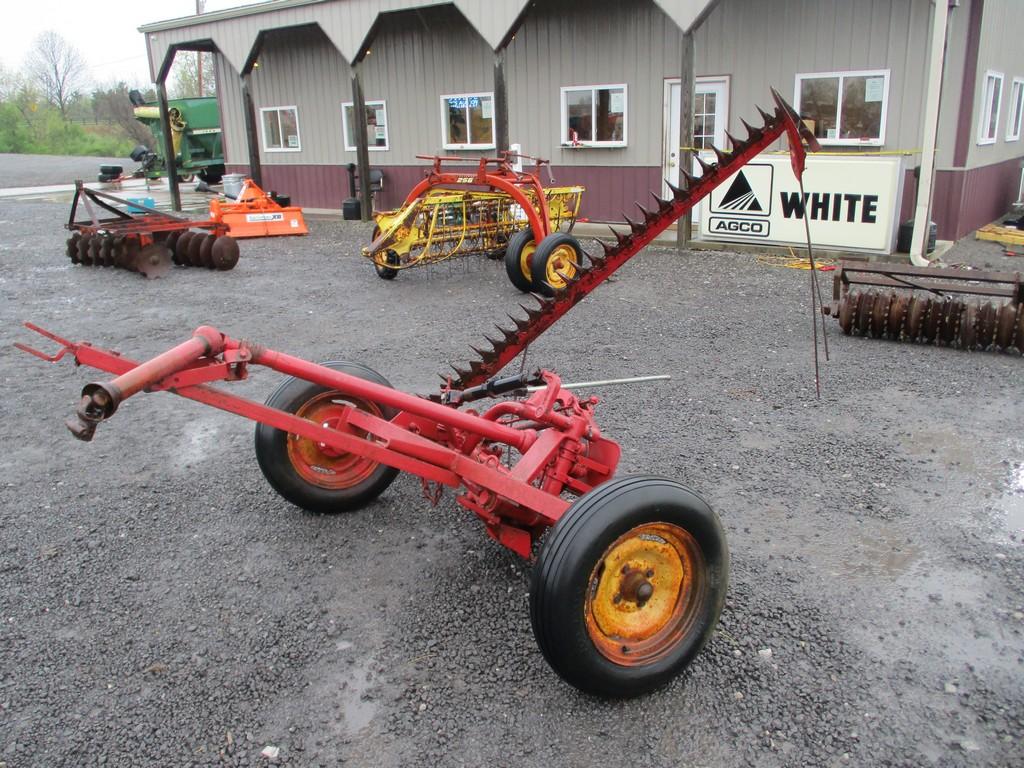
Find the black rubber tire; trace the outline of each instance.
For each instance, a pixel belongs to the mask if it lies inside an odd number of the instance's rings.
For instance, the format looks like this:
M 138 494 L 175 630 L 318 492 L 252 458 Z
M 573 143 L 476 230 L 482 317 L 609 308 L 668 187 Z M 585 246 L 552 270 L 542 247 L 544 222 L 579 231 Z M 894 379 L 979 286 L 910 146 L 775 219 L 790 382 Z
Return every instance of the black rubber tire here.
M 527 227 L 514 233 L 511 237 L 505 250 L 504 261 L 507 276 L 513 285 L 522 292 L 529 292 L 533 290 L 532 282 L 523 274 L 521 263 L 523 249 L 534 241 L 532 229 Z
M 99 165 L 99 174 L 116 178 L 123 174 L 123 166 L 119 165 Z
M 573 260 L 577 264 L 582 264 L 582 249 L 577 239 L 568 233 L 556 232 L 545 237 L 537 247 L 531 258 L 530 263 L 532 290 L 545 296 L 553 296 L 556 292 L 548 282 L 546 271 L 549 260 L 556 249 L 567 245 L 573 249 Z M 578 270 L 573 268 L 573 274 Z
M 621 698 L 644 694 L 670 681 L 694 659 L 712 635 L 725 600 L 729 568 L 729 556 L 724 532 L 716 514 L 702 498 L 674 480 L 651 476 L 636 476 L 610 480 L 581 497 L 567 510 L 546 539 L 531 578 L 530 611 L 534 635 L 547 662 L 565 681 L 584 692 L 606 697 Z M 601 653 L 588 633 L 585 614 L 586 596 L 593 570 L 610 545 L 627 532 L 640 525 L 653 522 L 672 523 L 688 532 L 699 547 L 705 563 L 701 603 L 688 631 L 659 657 L 643 665 L 629 666 L 617 664 Z
M 392 280 L 398 275 L 399 270 L 390 266 L 382 266 L 374 261 L 374 266 L 377 276 L 385 280 Z M 385 252 L 385 259 L 388 264 L 396 265 L 400 263 L 400 257 L 395 251 L 390 249 Z
M 266 479 L 278 494 L 293 504 L 310 512 L 331 514 L 356 510 L 364 506 L 381 494 L 397 477 L 399 470 L 381 464 L 361 483 L 346 489 L 324 489 L 306 482 L 295 470 L 288 457 L 287 445 L 288 433 L 263 424 L 257 424 L 255 431 L 255 450 L 258 464 Z M 292 377 L 283 382 L 267 399 L 266 405 L 294 414 L 309 400 L 329 390 L 316 384 Z M 384 377 L 364 365 L 340 361 L 330 361 L 321 365 L 385 386 L 392 386 Z M 391 419 L 396 415 L 396 410 L 381 406 L 384 418 Z

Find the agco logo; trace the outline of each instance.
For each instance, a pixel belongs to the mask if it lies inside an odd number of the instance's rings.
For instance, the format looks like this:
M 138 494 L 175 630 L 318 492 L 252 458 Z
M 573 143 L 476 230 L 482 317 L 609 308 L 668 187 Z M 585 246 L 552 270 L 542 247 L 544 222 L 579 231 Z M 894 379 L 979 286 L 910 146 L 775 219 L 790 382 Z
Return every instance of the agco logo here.
M 710 217 L 709 227 L 711 232 L 717 234 L 738 235 L 742 236 L 768 238 L 770 231 L 770 223 L 766 220 L 762 220 L 716 217 Z

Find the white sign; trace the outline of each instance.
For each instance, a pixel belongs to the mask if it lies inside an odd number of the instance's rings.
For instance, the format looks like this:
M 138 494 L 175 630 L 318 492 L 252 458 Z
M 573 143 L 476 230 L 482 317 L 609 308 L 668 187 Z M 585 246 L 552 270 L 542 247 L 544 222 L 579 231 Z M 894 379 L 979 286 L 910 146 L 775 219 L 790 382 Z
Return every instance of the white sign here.
M 613 91 L 610 95 L 609 113 L 614 114 L 622 114 L 624 111 L 624 93 L 620 91 Z
M 480 105 L 481 107 L 481 115 L 482 119 L 492 119 L 493 111 L 493 105 L 491 99 L 487 98 L 482 101 Z
M 802 197 L 788 155 L 761 154 L 716 188 L 701 208 L 701 237 L 706 240 L 799 245 L 806 243 L 804 216 L 808 219 L 812 243 L 822 247 L 890 254 L 894 248 L 904 172 L 901 159 L 897 157 L 872 158 L 808 156 Z
M 287 138 L 288 147 L 295 148 L 299 146 L 299 137 L 296 135 L 288 135 Z
M 879 102 L 883 101 L 884 93 L 884 77 L 869 77 L 865 79 L 865 102 Z

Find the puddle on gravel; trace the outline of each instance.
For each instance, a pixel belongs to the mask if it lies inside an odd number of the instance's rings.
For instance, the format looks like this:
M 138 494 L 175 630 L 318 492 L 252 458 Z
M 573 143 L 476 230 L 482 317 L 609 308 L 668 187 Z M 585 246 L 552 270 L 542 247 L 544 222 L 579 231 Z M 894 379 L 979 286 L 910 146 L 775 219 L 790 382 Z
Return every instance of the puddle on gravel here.
M 347 730 L 353 734 L 363 729 L 372 721 L 377 711 L 377 705 L 374 701 L 364 698 L 364 694 L 372 687 L 370 680 L 370 659 L 365 659 L 356 662 L 351 668 L 351 673 L 341 694 L 341 704 Z
M 1019 538 L 1024 532 L 1024 460 L 1013 465 L 1008 484 L 995 506 L 1001 523 L 1008 534 Z

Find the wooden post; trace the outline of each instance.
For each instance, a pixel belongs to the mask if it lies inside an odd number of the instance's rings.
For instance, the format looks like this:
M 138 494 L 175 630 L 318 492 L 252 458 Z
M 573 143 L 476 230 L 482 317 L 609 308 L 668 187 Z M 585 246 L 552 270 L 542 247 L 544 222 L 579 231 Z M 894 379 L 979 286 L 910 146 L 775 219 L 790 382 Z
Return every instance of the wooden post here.
M 164 163 L 173 211 L 182 211 L 177 174 L 177 166 L 172 135 L 165 82 L 165 78 L 160 78 L 156 84 L 158 102 L 163 140 Z
M 351 74 L 353 109 L 353 130 L 355 137 L 357 152 L 357 166 L 359 181 L 359 190 L 361 213 L 361 221 L 370 221 L 372 217 L 372 196 L 370 188 L 370 171 L 368 145 L 368 139 L 366 127 L 366 109 L 358 62 L 351 64 Z
M 504 70 L 505 47 L 495 51 L 494 62 L 494 76 L 493 80 L 494 98 L 494 116 L 495 136 L 497 153 L 508 151 L 510 139 L 509 134 L 509 122 L 507 92 Z
M 249 177 L 261 188 L 263 184 L 254 100 L 251 93 L 250 80 L 251 73 L 246 70 L 240 77 L 243 106 L 243 113 L 249 162 Z
M 681 185 L 683 177 L 682 172 L 690 173 L 692 169 L 694 136 L 693 132 L 695 87 L 695 62 L 693 36 L 691 30 L 682 33 L 681 42 L 680 112 L 680 131 L 679 165 Z M 681 250 L 688 248 L 691 239 L 692 227 L 692 214 L 689 212 L 677 222 L 677 232 L 676 247 Z

